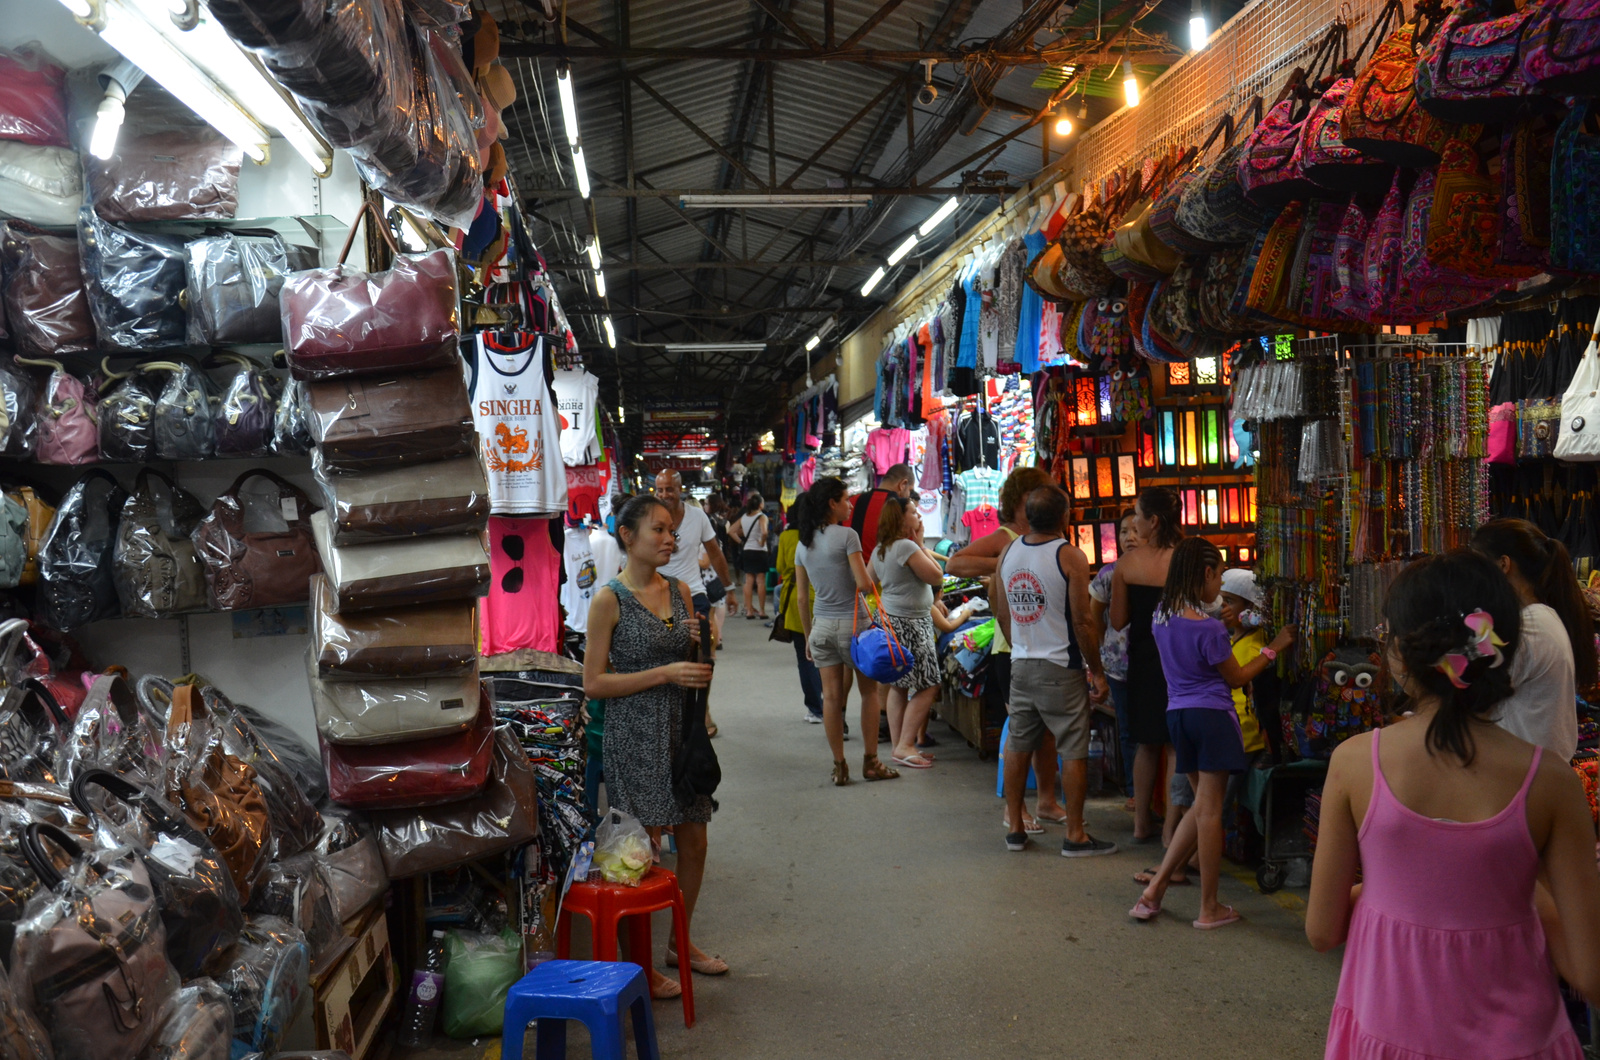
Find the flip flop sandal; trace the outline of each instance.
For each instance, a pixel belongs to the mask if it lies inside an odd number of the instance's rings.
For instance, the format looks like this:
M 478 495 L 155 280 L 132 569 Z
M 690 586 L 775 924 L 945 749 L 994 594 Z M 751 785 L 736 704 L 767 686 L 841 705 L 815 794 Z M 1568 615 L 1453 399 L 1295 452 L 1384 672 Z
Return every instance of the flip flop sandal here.
M 1147 868 L 1141 872 L 1135 874 L 1132 878 L 1134 882 L 1147 886 L 1159 872 L 1159 868 Z M 1188 885 L 1192 882 L 1187 875 L 1181 878 L 1175 877 L 1168 880 L 1169 886 L 1179 886 Z
M 1035 816 L 1040 820 L 1051 823 L 1063 825 L 1067 823 L 1067 818 L 1064 813 L 1058 816 L 1051 816 L 1039 814 Z
M 1129 911 L 1129 916 L 1142 922 L 1151 921 L 1161 913 L 1161 907 L 1157 905 L 1150 905 L 1142 895 L 1135 907 Z
M 1045 829 L 1038 819 L 1027 814 L 1023 814 L 1023 826 L 1024 834 L 1031 835 L 1043 834 Z M 1009 829 L 1010 824 L 1004 812 L 1002 818 L 1002 824 Z
M 920 754 L 915 754 L 907 757 L 892 756 L 891 760 L 897 765 L 912 769 L 925 769 L 932 768 L 933 764 L 932 760 Z
M 1197 919 L 1192 922 L 1194 928 L 1202 930 L 1209 930 L 1223 927 L 1241 921 L 1242 917 L 1232 906 L 1223 906 L 1229 915 L 1216 921 L 1206 922 Z

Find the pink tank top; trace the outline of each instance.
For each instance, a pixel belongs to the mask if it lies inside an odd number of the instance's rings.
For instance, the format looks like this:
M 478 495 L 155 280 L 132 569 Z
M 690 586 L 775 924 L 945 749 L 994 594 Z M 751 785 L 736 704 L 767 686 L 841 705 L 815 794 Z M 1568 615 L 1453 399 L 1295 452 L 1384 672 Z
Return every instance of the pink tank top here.
M 1388 787 L 1379 762 L 1380 730 L 1372 741 L 1373 791 L 1358 837 L 1364 887 L 1354 909 L 1325 1056 L 1339 1060 L 1421 1060 L 1432 1057 L 1483 1060 L 1580 1060 L 1583 1054 L 1562 1006 L 1543 931 L 1531 899 L 1540 861 L 1527 825 L 1526 800 L 1542 754 L 1536 747 L 1521 789 L 1501 812 L 1484 821 L 1465 823 L 1429 819 L 1405 807 Z

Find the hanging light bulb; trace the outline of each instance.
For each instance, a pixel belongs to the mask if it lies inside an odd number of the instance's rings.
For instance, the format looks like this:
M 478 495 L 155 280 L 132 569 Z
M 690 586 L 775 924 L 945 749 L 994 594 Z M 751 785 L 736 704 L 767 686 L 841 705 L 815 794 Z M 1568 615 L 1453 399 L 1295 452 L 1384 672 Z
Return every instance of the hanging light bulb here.
M 1077 115 L 1080 121 L 1087 121 L 1089 114 L 1089 109 L 1087 101 L 1087 97 L 1086 92 L 1080 96 L 1080 102 Z
M 1057 113 L 1054 125 L 1054 131 L 1057 136 L 1064 137 L 1071 135 L 1074 129 L 1074 125 L 1070 117 L 1068 117 L 1064 109 Z
M 1123 65 L 1124 79 L 1123 83 L 1125 98 L 1125 102 L 1128 107 L 1137 107 L 1140 102 L 1140 89 L 1131 60 L 1124 60 Z
M 1205 47 L 1209 38 L 1209 33 L 1206 16 L 1202 4 L 1202 0 L 1192 0 L 1191 15 L 1189 22 L 1191 49 L 1197 51 Z

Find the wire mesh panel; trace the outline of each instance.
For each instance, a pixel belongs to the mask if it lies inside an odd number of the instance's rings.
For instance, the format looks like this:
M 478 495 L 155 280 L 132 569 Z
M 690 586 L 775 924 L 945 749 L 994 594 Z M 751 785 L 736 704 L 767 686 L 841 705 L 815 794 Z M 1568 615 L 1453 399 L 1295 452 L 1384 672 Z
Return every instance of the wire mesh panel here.
M 1296 65 L 1306 60 L 1315 50 L 1326 29 L 1340 17 L 1350 26 L 1352 51 L 1383 6 L 1383 0 L 1257 0 L 1220 28 L 1206 48 L 1187 56 L 1142 90 L 1142 105 L 1118 111 L 1083 134 L 1065 163 L 1072 184 L 1105 178 L 1117 168 L 1155 155 L 1169 146 L 1185 147 L 1201 140 L 1212 125 L 1225 114 L 1237 114 L 1254 95 L 1263 95 L 1269 103 Z

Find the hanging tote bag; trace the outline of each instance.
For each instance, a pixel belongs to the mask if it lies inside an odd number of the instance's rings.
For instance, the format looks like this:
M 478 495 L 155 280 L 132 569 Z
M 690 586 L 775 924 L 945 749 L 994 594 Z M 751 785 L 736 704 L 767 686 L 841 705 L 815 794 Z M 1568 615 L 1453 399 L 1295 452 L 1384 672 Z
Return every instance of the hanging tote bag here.
M 673 755 L 672 768 L 673 789 L 680 805 L 691 805 L 699 798 L 712 798 L 720 785 L 721 775 L 720 764 L 706 727 L 708 687 L 686 691 L 682 708 L 682 725 L 680 742 Z M 690 647 L 691 660 L 711 664 L 713 642 L 708 617 L 699 616 L 700 635 L 699 643 Z
M 1506 266 L 1498 263 L 1504 207 L 1501 182 L 1492 179 L 1482 151 L 1499 147 L 1502 136 L 1482 137 L 1482 126 L 1460 126 L 1446 142 L 1436 176 L 1433 201 L 1428 220 L 1428 258 L 1434 265 L 1476 277 L 1514 279 L 1531 276 L 1536 270 L 1530 266 Z
M 1492 0 L 1456 0 L 1440 27 L 1420 53 L 1413 87 L 1422 106 L 1444 122 L 1481 123 L 1501 122 L 1514 117 L 1534 93 L 1523 72 L 1522 51 L 1525 35 L 1540 13 L 1536 4 L 1495 17 L 1494 10 L 1513 6 Z
M 67 491 L 43 539 L 38 553 L 40 618 L 47 627 L 64 631 L 119 614 L 114 576 L 113 553 L 119 516 L 127 494 L 112 476 L 104 470 L 93 468 Z
M 1184 196 L 1192 185 L 1206 173 L 1210 165 L 1218 164 L 1215 158 L 1209 163 L 1202 162 L 1219 136 L 1223 137 L 1221 151 L 1225 153 L 1232 144 L 1234 125 L 1232 115 L 1223 115 L 1198 150 L 1185 155 L 1179 166 L 1181 170 L 1155 199 L 1148 217 L 1149 232 L 1160 242 L 1178 253 L 1189 255 L 1203 254 L 1218 248 L 1221 244 L 1193 236 L 1178 223 L 1177 216 Z
M 1554 450 L 1557 459 L 1579 462 L 1600 462 L 1600 343 L 1591 335 L 1579 366 L 1563 396 L 1561 405 L 1562 429 Z
M 1368 65 L 1356 75 L 1340 114 L 1340 136 L 1345 146 L 1399 166 L 1424 167 L 1437 165 L 1449 127 L 1418 104 L 1414 90 L 1418 50 L 1434 27 L 1420 10 L 1377 47 Z
M 256 469 L 241 475 L 217 500 L 194 534 L 194 542 L 205 568 L 211 609 L 225 611 L 305 603 L 309 599 L 310 577 L 321 570 L 309 520 L 314 508 L 305 492 L 271 471 Z M 270 487 L 266 493 L 242 490 L 246 482 L 263 481 Z
M 1294 163 L 1301 176 L 1324 188 L 1339 192 L 1361 192 L 1380 196 L 1388 187 L 1392 173 L 1392 165 L 1345 143 L 1342 137 L 1342 115 L 1354 83 L 1353 73 L 1375 38 L 1385 35 L 1394 22 L 1403 17 L 1403 6 L 1399 0 L 1390 0 L 1376 18 L 1355 54 L 1344 59 L 1332 75 L 1332 82 L 1313 104 L 1297 145 Z
M 915 659 L 911 652 L 900 643 L 888 625 L 876 616 L 881 612 L 881 604 L 874 593 L 873 600 L 876 609 L 871 624 L 866 630 L 860 630 L 858 625 L 861 612 L 865 609 L 865 603 L 858 598 L 853 619 L 850 651 L 852 663 L 857 670 L 872 680 L 882 684 L 890 684 L 911 672 L 915 665 Z
M 1248 138 L 1237 139 L 1237 134 L 1244 124 L 1242 118 L 1235 127 L 1236 142 L 1222 151 L 1215 162 L 1184 189 L 1174 219 L 1175 224 L 1195 239 L 1225 246 L 1249 243 L 1269 216 L 1268 212 L 1248 199 L 1237 174 L 1248 145 Z M 1263 122 L 1264 100 L 1256 95 L 1242 114 L 1253 115 L 1255 129 Z
M 1314 53 L 1309 70 L 1297 68 L 1291 73 L 1277 101 L 1246 141 L 1246 148 L 1238 167 L 1238 177 L 1247 197 L 1258 205 L 1269 207 L 1281 206 L 1292 200 L 1305 198 L 1318 192 L 1317 186 L 1299 172 L 1296 159 L 1305 124 L 1310 115 L 1313 102 L 1321 96 L 1319 80 L 1342 56 L 1347 34 L 1344 23 L 1336 23 L 1328 30 Z
M 35 457 L 40 463 L 58 465 L 80 465 L 95 462 L 99 457 L 99 428 L 97 414 L 97 393 L 85 381 L 67 371 L 59 361 L 19 358 L 17 364 L 51 368 L 51 374 L 39 392 L 34 412 Z
M 1501 219 L 1495 263 L 1505 267 L 1527 266 L 1539 271 L 1549 267 L 1551 238 L 1551 166 L 1559 117 L 1537 113 L 1506 124 L 1502 129 L 1500 167 L 1501 178 Z
M 1541 12 L 1525 36 L 1522 55 L 1522 78 L 1534 90 L 1556 96 L 1592 97 L 1600 94 L 1600 4 L 1593 0 L 1545 0 L 1539 5 Z
M 460 366 L 457 348 L 459 325 L 454 250 L 438 249 L 419 254 L 401 253 L 372 203 L 366 202 L 351 228 L 335 267 L 294 273 L 284 282 L 280 295 L 284 340 L 291 371 L 299 378 L 306 379 Z M 394 256 L 389 271 L 367 272 L 343 265 L 363 218 L 382 236 Z
M 1600 272 L 1600 212 L 1594 208 L 1595 189 L 1600 186 L 1600 123 L 1593 100 L 1579 100 L 1557 130 L 1550 171 L 1551 215 L 1550 263 L 1553 267 L 1578 272 Z
M 206 513 L 195 497 L 159 473 L 143 467 L 137 477 L 133 493 L 124 504 L 118 524 L 114 554 L 114 579 L 124 615 L 163 618 L 207 608 L 205 569 L 190 537 Z

